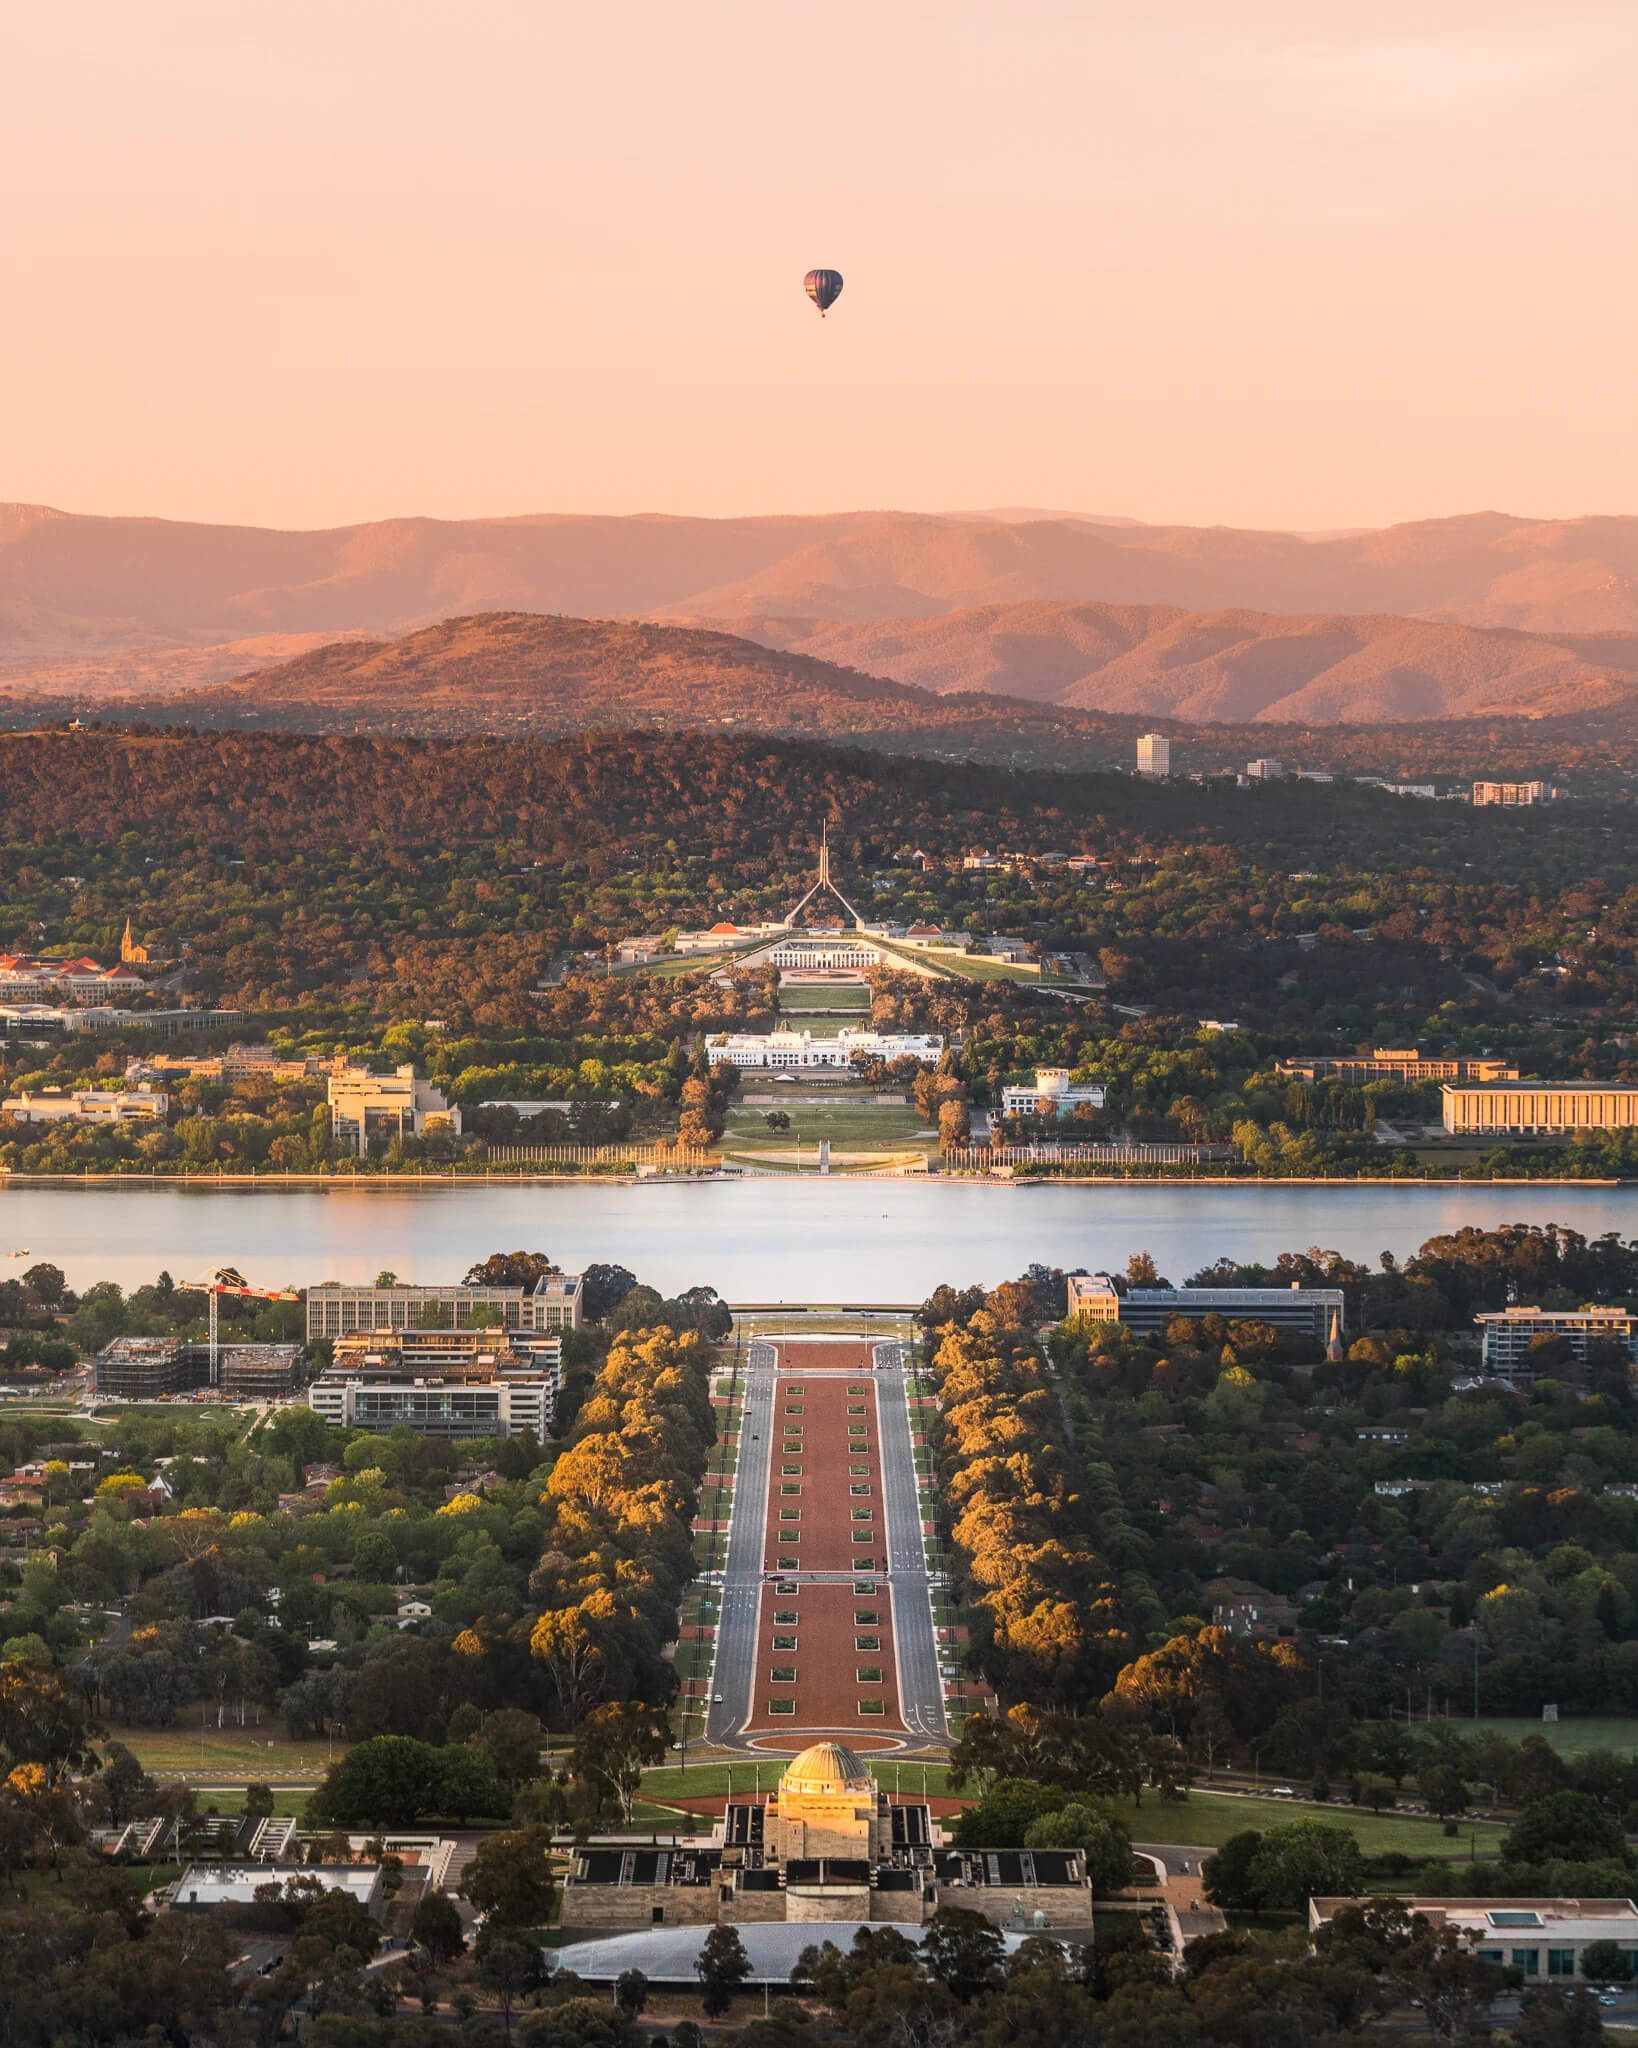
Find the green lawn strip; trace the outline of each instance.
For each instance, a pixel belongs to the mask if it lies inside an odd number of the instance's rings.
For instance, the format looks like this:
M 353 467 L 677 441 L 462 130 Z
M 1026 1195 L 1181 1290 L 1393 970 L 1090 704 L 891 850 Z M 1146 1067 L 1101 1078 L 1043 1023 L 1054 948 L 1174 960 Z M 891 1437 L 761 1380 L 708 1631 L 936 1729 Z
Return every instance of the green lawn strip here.
M 1371 1814 L 1349 1805 L 1235 1796 L 1196 1789 L 1180 1804 L 1164 1805 L 1152 1792 L 1139 1805 L 1128 1797 L 1109 1802 L 1131 1831 L 1134 1840 L 1213 1848 L 1247 1829 L 1261 1832 L 1298 1821 L 1313 1821 L 1347 1830 L 1366 1853 L 1398 1852 L 1426 1858 L 1468 1855 L 1469 1825 L 1464 1820 L 1459 1838 L 1445 1837 L 1440 1821 L 1420 1817 Z M 1501 1831 L 1496 1824 L 1473 1823 L 1481 1855 L 1495 1853 Z
M 60 1873 L 48 1868 L 20 1869 L 8 1873 L 8 1907 L 21 1903 L 50 1911 L 54 1903 L 60 1906 L 63 1894 Z M 140 1897 L 175 1883 L 186 1863 L 179 1867 L 174 1861 L 158 1862 L 132 1861 L 114 1866 Z
M 738 947 L 706 952 L 664 956 L 646 962 L 615 964 L 609 971 L 609 978 L 628 978 L 645 975 L 668 979 L 716 970 L 747 947 Z M 593 978 L 604 979 L 602 970 L 597 970 Z
M 713 1642 L 696 1639 L 679 1641 L 673 1665 L 680 1680 L 706 1679 L 711 1669 L 714 1649 Z
M 931 968 L 939 974 L 980 981 L 993 980 L 1027 981 L 1049 986 L 1056 985 L 1056 978 L 1043 976 L 1038 968 L 1002 961 L 992 956 L 963 954 L 953 951 L 925 951 L 899 948 L 878 940 L 883 951 L 905 962 Z

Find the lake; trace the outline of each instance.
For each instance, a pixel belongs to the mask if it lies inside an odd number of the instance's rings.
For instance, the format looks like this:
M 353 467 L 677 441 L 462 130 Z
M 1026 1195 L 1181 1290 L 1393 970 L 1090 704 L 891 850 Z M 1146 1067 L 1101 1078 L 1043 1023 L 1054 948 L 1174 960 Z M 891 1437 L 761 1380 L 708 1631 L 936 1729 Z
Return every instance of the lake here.
M 1222 1255 L 1248 1260 L 1317 1244 L 1372 1263 L 1382 1250 L 1409 1255 L 1429 1236 L 1464 1225 L 1557 1221 L 1584 1233 L 1638 1235 L 1638 1186 L 1355 1186 L 1128 1184 L 1019 1187 L 817 1178 L 664 1184 L 447 1185 L 230 1188 L 0 1184 L 0 1275 L 41 1259 L 61 1265 L 74 1287 L 110 1278 L 128 1287 L 150 1281 L 163 1269 L 182 1280 L 231 1264 L 259 1285 L 369 1279 L 385 1268 L 410 1281 L 452 1281 L 492 1250 L 542 1250 L 571 1270 L 595 1261 L 623 1264 L 663 1292 L 708 1283 L 732 1301 L 914 1302 L 941 1282 L 995 1284 L 1037 1261 L 1062 1267 L 1123 1268 L 1129 1252 L 1147 1249 L 1174 1283 Z

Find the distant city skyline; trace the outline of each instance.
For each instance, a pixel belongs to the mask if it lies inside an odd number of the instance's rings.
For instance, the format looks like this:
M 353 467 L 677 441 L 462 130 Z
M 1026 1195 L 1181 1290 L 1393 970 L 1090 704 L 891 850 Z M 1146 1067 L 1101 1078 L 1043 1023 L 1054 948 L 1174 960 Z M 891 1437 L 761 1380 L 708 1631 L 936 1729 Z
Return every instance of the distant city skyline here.
M 596 9 L 523 0 L 136 1 L 16 0 L 0 17 L 0 177 L 9 243 L 0 371 L 10 401 L 0 498 L 84 511 L 290 527 L 545 512 L 738 514 L 1037 505 L 1158 522 L 1329 530 L 1494 508 L 1537 518 L 1638 511 L 1638 402 L 1630 372 L 1638 293 L 1626 255 L 1638 226 L 1638 12 L 1613 0 L 1336 0 L 1320 11 L 1296 0 L 1033 0 L 775 0 L 604 0 Z M 823 322 L 802 290 L 811 267 L 840 269 L 847 291 Z

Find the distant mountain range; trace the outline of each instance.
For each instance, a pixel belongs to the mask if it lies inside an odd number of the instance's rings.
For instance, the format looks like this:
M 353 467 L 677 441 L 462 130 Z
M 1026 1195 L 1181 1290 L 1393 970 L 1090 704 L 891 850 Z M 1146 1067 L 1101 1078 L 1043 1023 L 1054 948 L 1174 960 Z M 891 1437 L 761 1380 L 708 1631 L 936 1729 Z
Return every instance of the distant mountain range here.
M 91 516 L 0 506 L 0 689 L 74 702 L 189 694 L 257 669 L 278 689 L 361 690 L 415 692 L 405 661 L 374 643 L 472 613 L 548 614 L 580 619 L 642 620 L 715 631 L 934 692 L 987 692 L 1085 711 L 1223 721 L 1379 722 L 1501 714 L 1569 719 L 1626 705 L 1638 690 L 1638 518 L 1531 521 L 1494 513 L 1327 536 L 1157 526 L 1023 511 L 728 519 L 552 516 L 447 522 L 412 518 L 308 533 Z M 496 652 L 462 631 L 414 655 L 441 668 L 440 693 L 459 690 L 504 717 L 502 670 L 521 688 L 517 662 L 483 669 Z M 689 693 L 667 669 L 680 643 L 607 635 L 595 662 L 634 659 L 623 693 L 654 692 L 654 718 L 675 718 Z M 728 699 L 749 688 L 747 657 L 717 648 L 707 665 L 739 677 Z M 528 684 L 535 696 L 568 687 L 557 655 Z M 820 690 L 859 703 L 859 680 Z
M 851 624 L 764 623 L 756 637 L 934 691 L 984 691 L 1080 708 L 1209 722 L 1377 722 L 1602 709 L 1626 699 L 1638 685 L 1638 641 L 1630 636 L 1543 636 L 1382 614 L 1281 614 L 1235 610 L 1190 613 L 1174 606 L 1036 603 L 984 607 L 930 618 Z

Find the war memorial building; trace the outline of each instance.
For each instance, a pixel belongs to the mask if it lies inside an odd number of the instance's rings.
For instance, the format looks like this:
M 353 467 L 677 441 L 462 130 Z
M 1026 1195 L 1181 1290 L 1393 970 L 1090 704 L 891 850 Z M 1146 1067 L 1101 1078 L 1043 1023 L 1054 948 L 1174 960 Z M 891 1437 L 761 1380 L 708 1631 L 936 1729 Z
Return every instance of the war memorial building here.
M 924 1925 L 942 1904 L 966 1906 L 1003 1928 L 1091 1934 L 1092 1892 L 1081 1850 L 956 1848 L 947 1845 L 926 1801 L 890 1801 L 862 1759 L 838 1742 L 821 1740 L 794 1757 L 773 1793 L 751 1800 L 731 1800 L 710 1837 L 667 1845 L 592 1844 L 576 1848 L 561 1903 L 564 1928 L 610 1931 L 720 1923 L 811 1922 Z

